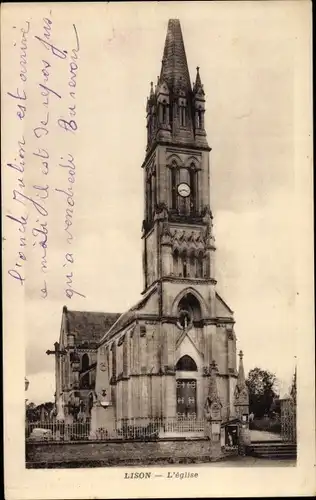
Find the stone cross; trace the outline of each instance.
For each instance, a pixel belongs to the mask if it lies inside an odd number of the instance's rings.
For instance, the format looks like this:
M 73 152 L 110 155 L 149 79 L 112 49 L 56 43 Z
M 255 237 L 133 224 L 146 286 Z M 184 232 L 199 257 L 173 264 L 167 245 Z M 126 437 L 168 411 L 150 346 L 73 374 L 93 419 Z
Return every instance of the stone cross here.
M 60 350 L 59 348 L 59 344 L 60 343 L 56 342 L 54 344 L 55 349 L 53 350 L 47 350 L 46 353 L 47 355 L 51 355 L 53 354 L 56 356 L 54 357 L 65 355 L 68 353 L 64 350 Z

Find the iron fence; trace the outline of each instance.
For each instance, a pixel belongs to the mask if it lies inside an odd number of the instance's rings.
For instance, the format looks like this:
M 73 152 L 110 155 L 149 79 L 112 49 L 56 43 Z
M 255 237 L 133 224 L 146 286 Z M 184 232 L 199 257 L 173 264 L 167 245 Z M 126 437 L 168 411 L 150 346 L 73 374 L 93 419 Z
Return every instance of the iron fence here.
M 76 422 L 69 424 L 64 422 L 52 421 L 34 422 L 26 424 L 26 437 L 27 441 L 74 441 L 91 439 L 102 440 L 109 440 L 113 439 L 126 440 L 154 440 L 164 437 L 181 435 L 182 436 L 188 435 L 195 436 L 204 435 L 205 429 L 205 419 L 179 418 L 134 418 L 117 420 L 113 425 L 97 429 L 92 432 L 90 422 Z
M 183 435 L 188 434 L 197 434 L 204 433 L 205 427 L 205 421 L 194 418 L 184 418 L 179 417 L 175 418 L 164 418 L 148 419 L 144 418 L 124 419 L 118 421 L 116 431 L 125 439 L 148 438 L 157 438 L 170 435 L 179 434 Z
M 295 401 L 291 398 L 281 400 L 281 438 L 285 441 L 295 443 L 297 438 L 296 423 L 296 406 Z
M 71 424 L 67 424 L 63 422 L 55 421 L 46 421 L 30 422 L 26 424 L 26 439 L 32 441 L 67 441 L 84 440 L 89 438 L 90 430 L 90 422 L 76 422 Z

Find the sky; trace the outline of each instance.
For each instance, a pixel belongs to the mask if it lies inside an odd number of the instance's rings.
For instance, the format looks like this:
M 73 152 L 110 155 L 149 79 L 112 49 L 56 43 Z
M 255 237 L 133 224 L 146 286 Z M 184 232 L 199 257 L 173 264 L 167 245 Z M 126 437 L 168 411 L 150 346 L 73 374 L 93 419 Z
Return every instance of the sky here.
M 281 395 L 288 391 L 294 371 L 297 339 L 295 261 L 296 236 L 293 226 L 296 204 L 294 164 L 296 59 L 298 51 L 297 37 L 302 27 L 289 8 L 275 8 L 276 2 L 241 2 L 181 3 L 149 3 L 133 4 L 77 4 L 72 11 L 72 18 L 64 18 L 61 4 L 53 9 L 53 38 L 61 43 L 73 42 L 72 22 L 76 25 L 80 41 L 80 47 L 76 86 L 76 98 L 78 129 L 70 144 L 76 160 L 75 207 L 73 218 L 74 286 L 85 298 L 75 295 L 69 300 L 63 292 L 61 254 L 67 248 L 63 231 L 64 199 L 55 194 L 49 199 L 48 297 L 43 300 L 38 293 L 40 278 L 29 266 L 26 290 L 26 374 L 30 384 L 26 397 L 33 402 L 53 401 L 54 390 L 54 357 L 44 354 L 58 340 L 63 304 L 70 309 L 115 312 L 123 312 L 139 300 L 143 287 L 141 229 L 143 214 L 143 174 L 141 166 L 145 154 L 146 126 L 146 103 L 151 81 L 156 81 L 160 69 L 168 19 L 176 17 L 180 20 L 192 82 L 198 65 L 206 96 L 205 125 L 210 146 L 211 184 L 211 204 L 216 242 L 216 274 L 218 291 L 234 312 L 238 349 L 243 349 L 246 372 L 257 366 L 277 374 Z M 51 132 L 51 148 L 60 152 L 68 141 Z M 57 169 L 51 178 L 52 185 L 59 186 L 62 171 Z M 34 25 L 41 26 L 42 12 L 34 12 Z M 35 66 L 37 55 L 30 44 L 30 58 Z M 35 96 L 30 105 L 35 116 L 38 106 Z M 36 92 L 30 71 L 30 95 Z M 52 81 L 64 78 L 57 73 L 51 76 Z M 30 266 L 38 264 L 30 258 Z

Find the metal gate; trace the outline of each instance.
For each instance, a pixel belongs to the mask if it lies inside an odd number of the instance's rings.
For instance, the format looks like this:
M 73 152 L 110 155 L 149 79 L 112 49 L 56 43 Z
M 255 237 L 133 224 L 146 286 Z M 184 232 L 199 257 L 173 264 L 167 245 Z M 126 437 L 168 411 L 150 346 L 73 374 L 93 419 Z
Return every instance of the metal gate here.
M 292 398 L 289 398 L 281 400 L 281 437 L 283 441 L 289 442 L 296 443 L 296 433 L 297 435 L 296 428 L 296 404 Z

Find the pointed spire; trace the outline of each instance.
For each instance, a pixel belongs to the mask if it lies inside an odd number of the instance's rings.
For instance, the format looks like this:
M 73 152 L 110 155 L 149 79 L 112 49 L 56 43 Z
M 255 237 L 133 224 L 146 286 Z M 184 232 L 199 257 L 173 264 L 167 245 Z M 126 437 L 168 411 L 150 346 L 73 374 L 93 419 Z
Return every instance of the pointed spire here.
M 238 375 L 237 382 L 235 389 L 234 398 L 234 405 L 239 416 L 244 413 L 247 409 L 247 407 L 249 411 L 249 394 L 248 389 L 246 383 L 243 362 L 243 353 L 241 350 L 239 353 L 239 358 L 240 358 Z
M 154 100 L 154 95 L 153 82 L 150 82 L 150 93 L 148 99 L 147 97 L 147 102 L 146 109 L 147 113 L 149 113 L 153 102 Z
M 165 43 L 162 64 L 160 78 L 160 80 L 165 80 L 170 90 L 175 91 L 179 89 L 180 83 L 184 91 L 191 91 L 191 85 L 185 50 L 180 23 L 179 19 L 170 19 L 168 23 L 167 33 Z
M 196 69 L 197 71 L 196 78 L 195 82 L 193 86 L 193 92 L 196 93 L 200 91 L 204 95 L 203 85 L 202 84 L 200 75 L 199 71 L 200 69 L 198 66 Z
M 200 69 L 197 65 L 196 71 L 197 69 L 197 72 L 195 84 L 196 87 L 200 87 L 202 86 L 199 70 Z
M 239 368 L 237 382 L 237 386 L 239 389 L 239 390 L 243 388 L 246 384 L 244 369 L 243 362 L 243 353 L 241 350 L 239 353 L 240 362 L 239 360 Z

